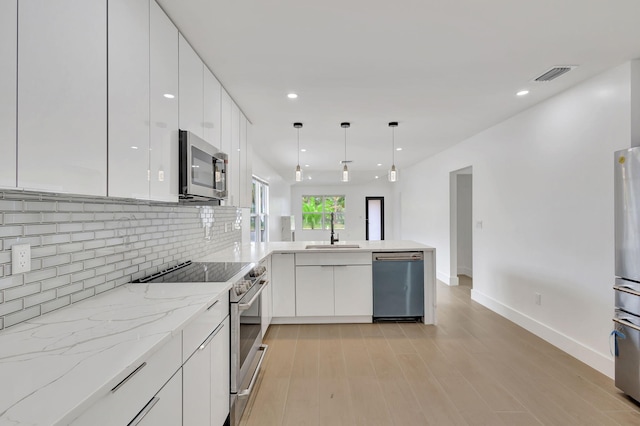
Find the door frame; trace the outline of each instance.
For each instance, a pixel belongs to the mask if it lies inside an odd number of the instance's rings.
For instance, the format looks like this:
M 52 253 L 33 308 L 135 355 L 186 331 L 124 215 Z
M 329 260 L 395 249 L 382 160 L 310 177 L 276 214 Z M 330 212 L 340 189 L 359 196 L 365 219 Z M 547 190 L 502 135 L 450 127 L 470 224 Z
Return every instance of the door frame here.
M 365 199 L 365 240 L 369 241 L 369 200 L 380 200 L 381 204 L 381 240 L 385 240 L 385 229 L 384 206 L 384 196 L 366 196 Z
M 458 231 L 457 227 L 458 211 L 457 199 L 458 179 L 458 175 L 471 175 L 473 180 L 473 166 L 468 166 L 451 172 L 450 173 L 450 216 L 449 220 L 450 226 L 449 240 L 450 250 L 449 281 L 448 285 L 453 286 L 459 285 L 459 281 L 457 273 L 458 265 L 458 245 L 457 241 Z M 472 192 L 472 205 L 473 203 L 473 190 Z

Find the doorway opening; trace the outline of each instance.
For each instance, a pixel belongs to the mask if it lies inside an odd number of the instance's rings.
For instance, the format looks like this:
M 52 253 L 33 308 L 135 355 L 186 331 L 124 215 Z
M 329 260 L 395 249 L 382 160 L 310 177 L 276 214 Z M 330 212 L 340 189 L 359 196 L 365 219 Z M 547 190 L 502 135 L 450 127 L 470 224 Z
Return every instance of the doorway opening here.
M 365 233 L 366 240 L 384 240 L 384 197 L 365 197 Z
M 472 288 L 473 284 L 473 202 L 472 167 L 470 166 L 450 173 L 450 270 L 449 285 L 461 285 Z

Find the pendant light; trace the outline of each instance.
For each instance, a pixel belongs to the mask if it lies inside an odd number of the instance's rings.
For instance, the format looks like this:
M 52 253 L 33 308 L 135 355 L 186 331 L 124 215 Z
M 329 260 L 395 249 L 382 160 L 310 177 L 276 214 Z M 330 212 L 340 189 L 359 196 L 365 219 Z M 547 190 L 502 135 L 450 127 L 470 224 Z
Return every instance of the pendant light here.
M 303 173 L 301 168 L 299 159 L 300 155 L 299 133 L 300 129 L 300 128 L 304 127 L 302 123 L 297 122 L 293 124 L 293 127 L 297 129 L 297 156 L 298 160 L 297 165 L 295 171 L 295 178 L 296 182 L 301 182 L 303 179 Z
M 348 161 L 347 160 L 347 130 L 350 126 L 350 122 L 343 122 L 342 124 L 341 122 L 341 127 L 345 129 L 345 152 L 344 161 L 342 161 L 343 165 L 342 176 L 341 178 L 342 182 L 348 182 L 350 179 L 349 171 L 347 165 Z
M 388 124 L 392 131 L 392 165 L 388 173 L 388 180 L 391 182 L 396 182 L 398 179 L 398 173 L 396 169 L 395 162 L 395 144 L 394 133 L 395 129 L 398 125 L 398 122 L 390 122 Z

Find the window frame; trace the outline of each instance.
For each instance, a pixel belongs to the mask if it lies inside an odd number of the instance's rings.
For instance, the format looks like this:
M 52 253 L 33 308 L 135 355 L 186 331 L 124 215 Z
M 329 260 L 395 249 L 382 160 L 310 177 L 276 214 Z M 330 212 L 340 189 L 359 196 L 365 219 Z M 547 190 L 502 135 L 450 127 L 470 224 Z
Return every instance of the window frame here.
M 301 203 L 301 226 L 302 230 L 307 231 L 330 230 L 329 216 L 333 211 L 326 211 L 326 199 L 342 199 L 342 210 L 338 211 L 334 210 L 333 212 L 340 216 L 342 220 L 334 221 L 334 229 L 345 230 L 346 228 L 346 222 L 345 218 L 347 202 L 346 201 L 346 195 L 342 194 L 311 195 L 303 194 L 300 199 Z M 322 207 L 322 211 L 309 211 L 305 212 L 305 201 L 311 198 L 320 199 L 319 204 L 316 200 L 314 204 Z M 305 221 L 305 217 L 312 215 L 320 215 L 320 226 L 316 228 L 307 226 L 307 221 Z

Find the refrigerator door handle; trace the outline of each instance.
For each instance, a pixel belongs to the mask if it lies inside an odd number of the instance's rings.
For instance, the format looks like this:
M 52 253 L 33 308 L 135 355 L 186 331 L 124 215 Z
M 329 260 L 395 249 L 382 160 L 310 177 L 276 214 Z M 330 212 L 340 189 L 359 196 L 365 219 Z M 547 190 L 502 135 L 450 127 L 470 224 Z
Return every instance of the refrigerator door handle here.
M 616 285 L 612 287 L 614 290 L 623 292 L 637 296 L 640 296 L 640 292 L 634 290 L 627 287 L 625 287 Z
M 640 327 L 638 326 L 637 326 L 629 321 L 624 319 L 613 318 L 613 321 L 619 324 L 633 329 L 640 332 Z

